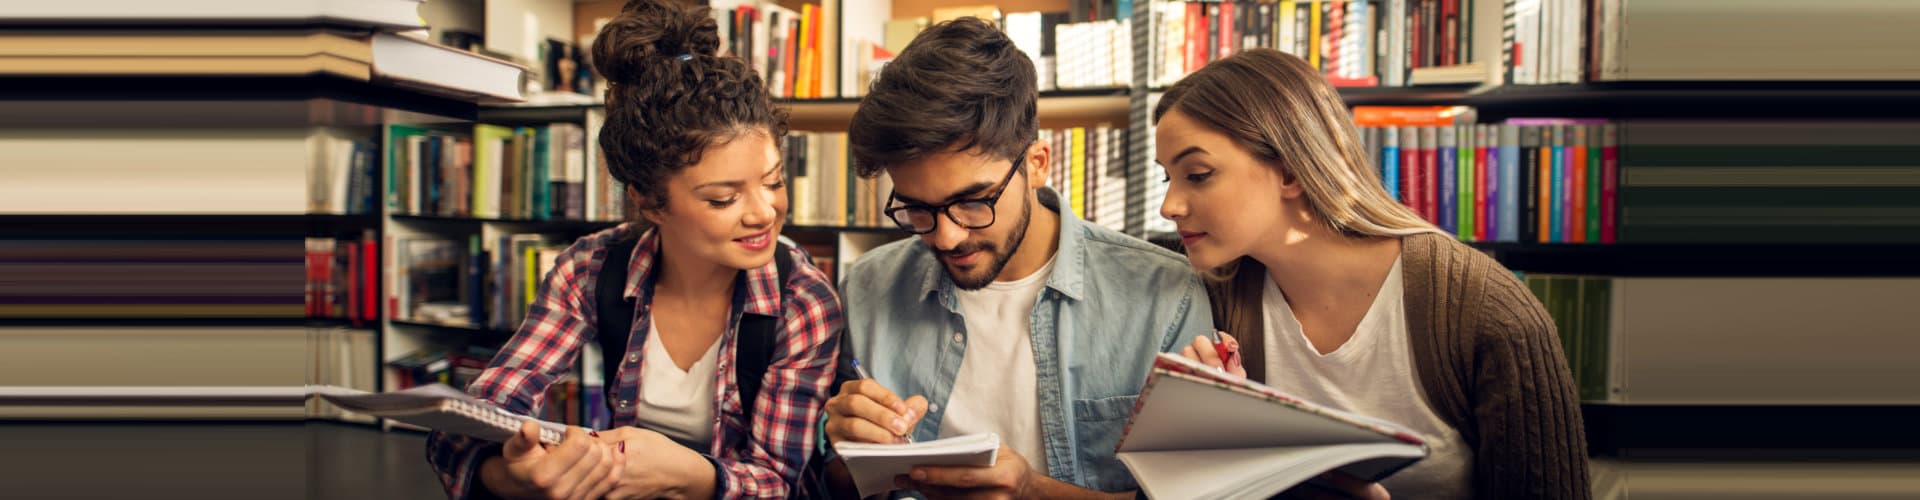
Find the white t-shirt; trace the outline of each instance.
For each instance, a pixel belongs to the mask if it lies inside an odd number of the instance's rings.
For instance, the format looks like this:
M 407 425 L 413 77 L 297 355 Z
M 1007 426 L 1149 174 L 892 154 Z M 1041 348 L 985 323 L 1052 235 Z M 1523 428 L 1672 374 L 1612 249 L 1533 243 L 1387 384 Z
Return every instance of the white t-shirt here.
M 1429 447 L 1429 456 L 1381 482 L 1394 498 L 1471 498 L 1472 451 L 1455 431 L 1430 409 L 1412 366 L 1409 333 L 1405 314 L 1401 264 L 1398 259 L 1349 341 L 1323 356 L 1312 345 L 1277 285 L 1269 278 L 1263 292 L 1265 331 L 1266 384 L 1315 403 L 1397 423 L 1422 435 Z
M 1054 266 L 1051 259 L 1040 269 L 1026 277 L 1013 281 L 996 281 L 978 290 L 958 292 L 958 302 L 968 332 L 954 332 L 966 342 L 964 357 L 948 400 L 939 435 L 943 438 L 990 432 L 997 433 L 1004 444 L 1022 456 L 1033 469 L 1044 474 L 1047 469 L 1037 404 L 1038 392 L 1036 370 L 1031 338 L 1031 320 L 1034 307 Z
M 721 343 L 717 338 L 699 359 L 684 372 L 677 366 L 662 343 L 656 322 L 649 326 L 642 360 L 641 395 L 637 404 L 637 426 L 658 432 L 693 450 L 705 453 L 711 446 L 715 422 L 717 357 Z

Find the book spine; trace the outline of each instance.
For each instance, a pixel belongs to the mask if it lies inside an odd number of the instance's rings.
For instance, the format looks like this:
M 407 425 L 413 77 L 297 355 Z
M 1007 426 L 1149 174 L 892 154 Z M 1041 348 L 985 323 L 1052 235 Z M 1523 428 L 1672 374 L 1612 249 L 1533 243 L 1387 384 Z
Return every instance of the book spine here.
M 1568 154 L 1569 176 L 1568 180 L 1569 196 L 1567 235 L 1567 242 L 1580 243 L 1586 242 L 1587 196 L 1587 162 L 1586 127 L 1582 125 L 1569 125 L 1568 130 Z
M 1416 127 L 1400 127 L 1400 143 L 1401 157 L 1398 163 L 1398 170 L 1396 174 L 1395 191 L 1400 202 L 1418 213 L 1418 205 L 1412 196 L 1410 179 L 1414 177 L 1417 166 L 1418 148 L 1418 133 Z
M 1474 157 L 1476 194 L 1474 198 L 1474 241 L 1488 241 L 1493 229 L 1490 225 L 1493 221 L 1489 213 L 1489 199 L 1497 200 L 1497 182 L 1488 173 L 1497 172 L 1497 155 L 1489 155 L 1489 135 L 1487 126 L 1476 126 L 1474 130 L 1475 144 Z
M 1460 180 L 1458 176 L 1457 135 L 1455 127 L 1445 127 L 1437 130 L 1438 142 L 1437 148 L 1438 196 L 1438 224 L 1441 229 L 1458 237 L 1460 232 L 1457 204 L 1460 198 L 1458 185 Z
M 1550 126 L 1551 140 L 1550 152 L 1551 172 L 1551 184 L 1549 242 L 1562 243 L 1567 241 L 1566 237 L 1568 199 L 1567 174 L 1568 170 L 1565 126 L 1561 125 Z
M 1586 129 L 1587 158 L 1586 203 L 1585 241 L 1591 243 L 1603 243 L 1603 221 L 1605 208 L 1604 198 L 1606 194 L 1604 184 L 1604 156 L 1602 136 L 1604 125 L 1588 125 Z
M 1400 163 L 1400 144 L 1399 137 L 1400 133 L 1398 127 L 1386 127 L 1382 129 L 1381 172 L 1382 185 L 1393 199 L 1399 199 L 1400 195 L 1399 183 Z
M 1619 178 L 1618 155 L 1618 125 L 1609 123 L 1603 126 L 1602 151 L 1602 165 L 1603 189 L 1601 217 L 1602 234 L 1600 241 L 1604 243 L 1616 243 L 1618 239 L 1618 186 Z
M 1509 124 L 1496 125 L 1499 137 L 1498 141 L 1499 189 L 1498 232 L 1497 241 L 1510 242 L 1520 241 L 1519 234 L 1521 215 L 1519 208 L 1520 187 L 1524 185 L 1519 174 L 1521 170 L 1519 163 L 1520 156 L 1517 127 Z

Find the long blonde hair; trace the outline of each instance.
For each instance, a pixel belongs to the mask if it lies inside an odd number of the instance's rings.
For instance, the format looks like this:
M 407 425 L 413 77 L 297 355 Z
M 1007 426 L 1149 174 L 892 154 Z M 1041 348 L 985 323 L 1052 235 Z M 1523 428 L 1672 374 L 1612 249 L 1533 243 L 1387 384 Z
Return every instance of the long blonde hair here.
M 1209 64 L 1168 88 L 1151 115 L 1156 123 L 1174 109 L 1198 122 L 1224 134 L 1301 186 L 1314 220 L 1335 234 L 1358 238 L 1403 236 L 1441 231 L 1388 194 L 1375 167 L 1360 142 L 1358 132 L 1341 97 L 1312 66 L 1298 57 L 1270 49 L 1250 49 Z M 1246 256 L 1207 272 L 1217 326 L 1239 337 L 1250 374 L 1259 380 L 1261 298 L 1266 272 L 1260 263 Z

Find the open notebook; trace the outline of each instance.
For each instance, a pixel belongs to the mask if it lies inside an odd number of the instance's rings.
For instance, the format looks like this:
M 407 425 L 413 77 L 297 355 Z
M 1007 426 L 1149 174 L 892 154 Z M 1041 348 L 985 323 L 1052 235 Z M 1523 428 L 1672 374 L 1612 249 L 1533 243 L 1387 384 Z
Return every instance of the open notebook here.
M 566 426 L 515 414 L 443 384 L 431 384 L 394 392 L 376 393 L 332 386 L 311 386 L 311 392 L 342 409 L 395 420 L 436 430 L 497 442 L 505 442 L 517 433 L 522 422 L 532 420 L 541 426 L 541 442 L 557 445 L 565 435 Z
M 1268 497 L 1335 469 L 1361 479 L 1378 481 L 1425 457 L 1428 451 L 1421 437 L 1397 424 L 1312 404 L 1265 386 L 1171 354 L 1159 354 L 1118 448 L 1118 458 L 1127 466 L 1148 496 L 1156 499 Z
M 908 474 L 914 466 L 949 465 L 990 466 L 995 464 L 1000 441 L 997 434 L 985 433 L 915 443 L 893 444 L 840 443 L 833 448 L 842 458 L 854 480 L 862 498 L 893 490 L 893 477 Z

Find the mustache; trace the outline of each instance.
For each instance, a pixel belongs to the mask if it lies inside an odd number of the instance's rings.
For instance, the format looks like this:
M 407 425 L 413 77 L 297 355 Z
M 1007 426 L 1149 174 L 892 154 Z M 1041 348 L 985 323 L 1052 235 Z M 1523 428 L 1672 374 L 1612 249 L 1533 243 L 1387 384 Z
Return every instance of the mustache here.
M 992 250 L 994 246 L 984 242 L 970 242 L 963 243 L 950 250 L 935 250 L 936 254 L 943 257 L 955 257 L 982 250 Z

